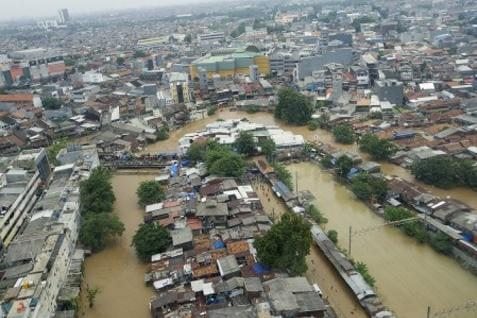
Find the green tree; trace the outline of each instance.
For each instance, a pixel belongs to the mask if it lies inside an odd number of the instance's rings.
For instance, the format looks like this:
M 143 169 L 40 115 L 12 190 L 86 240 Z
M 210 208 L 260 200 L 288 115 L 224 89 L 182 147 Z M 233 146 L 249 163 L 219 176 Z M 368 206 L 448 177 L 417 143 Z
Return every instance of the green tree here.
M 209 116 L 213 116 L 216 112 L 218 108 L 216 107 L 218 106 L 211 106 L 207 108 L 207 115 Z
M 201 161 L 205 161 L 206 159 L 207 145 L 207 141 L 199 140 L 201 141 L 194 141 L 190 146 L 186 154 L 187 158 L 191 160 L 196 162 Z
M 374 18 L 367 16 L 363 16 L 353 20 L 352 25 L 355 29 L 356 32 L 361 32 L 361 24 L 364 23 L 371 23 L 375 22 Z
M 61 108 L 62 104 L 61 100 L 60 100 L 57 98 L 50 96 L 45 97 L 41 98 L 43 108 L 50 110 L 55 110 Z
M 138 204 L 143 207 L 152 204 L 160 202 L 164 200 L 166 196 L 159 182 L 152 180 L 146 181 L 141 182 L 136 192 L 138 199 Z
M 145 52 L 141 50 L 136 50 L 134 53 L 133 57 L 136 58 L 142 58 L 147 56 L 146 52 Z
M 417 179 L 429 184 L 444 188 L 449 188 L 459 184 L 460 180 L 458 179 L 459 173 L 459 162 L 451 157 L 440 156 L 415 161 L 411 167 L 411 171 Z
M 166 127 L 162 126 L 157 132 L 157 137 L 159 141 L 167 140 L 169 137 L 169 131 Z
M 245 28 L 246 26 L 244 22 L 240 23 L 238 27 L 232 31 L 231 36 L 231 37 L 236 38 L 245 33 Z
M 330 115 L 327 113 L 322 113 L 318 119 L 316 121 L 319 127 L 323 129 L 329 129 L 330 125 Z
M 83 215 L 103 213 L 108 213 L 112 212 L 115 199 L 115 197 L 111 183 L 111 174 L 106 168 L 102 167 L 93 169 L 88 179 L 81 182 L 80 187 L 80 194 L 81 210 Z
M 328 238 L 335 244 L 339 243 L 338 242 L 338 232 L 335 230 L 329 230 L 327 233 Z
M 335 165 L 338 176 L 342 177 L 346 177 L 346 176 L 349 172 L 353 166 L 353 162 L 352 159 L 345 155 L 343 155 L 336 160 L 336 164 Z
M 219 176 L 234 177 L 238 177 L 242 176 L 245 171 L 245 162 L 241 156 L 231 151 L 225 151 L 223 155 L 212 163 L 209 170 L 208 169 L 209 173 L 214 174 Z
M 145 262 L 150 261 L 152 255 L 164 252 L 171 244 L 171 238 L 168 231 L 163 227 L 156 223 L 150 223 L 146 224 L 141 224 L 133 237 L 132 244 L 135 248 L 138 256 L 141 260 Z
M 314 221 L 318 224 L 320 225 L 328 223 L 328 220 L 316 206 L 312 204 L 311 204 L 305 208 L 305 214 L 307 215 Z
M 309 122 L 311 118 L 313 111 L 313 107 L 311 102 L 309 98 L 302 94 L 297 92 L 290 88 L 283 88 L 278 93 L 278 104 L 276 105 L 274 114 L 276 118 L 283 120 L 290 124 L 303 125 Z
M 389 140 L 381 139 L 376 136 L 372 134 L 366 134 L 362 136 L 359 142 L 360 146 L 360 150 L 364 152 L 369 153 L 374 160 L 387 160 L 397 151 L 397 147 Z
M 310 120 L 308 123 L 308 128 L 310 131 L 314 131 L 314 130 L 318 129 L 319 125 L 317 120 Z
M 235 147 L 239 153 L 243 154 L 247 156 L 251 155 L 256 152 L 255 151 L 256 144 L 253 135 L 248 132 L 241 131 L 235 143 Z
M 188 44 L 191 44 L 192 42 L 192 36 L 189 32 L 184 38 L 184 42 Z
M 282 182 L 291 190 L 293 190 L 293 179 L 291 174 L 288 169 L 284 165 L 277 162 L 276 162 L 272 164 L 272 166 L 276 175 L 278 179 Z
M 366 173 L 361 173 L 353 178 L 351 184 L 351 188 L 354 194 L 359 198 L 365 201 L 369 201 L 376 200 L 379 202 L 383 202 L 385 200 L 387 192 L 387 186 L 386 181 L 382 178 L 373 176 Z
M 293 213 L 288 212 L 283 214 L 280 221 L 274 224 L 270 230 L 264 235 L 255 239 L 254 246 L 257 251 L 257 256 L 260 261 L 274 268 L 285 270 L 294 275 L 300 275 L 306 272 L 307 268 L 305 258 L 309 253 L 310 247 L 312 242 L 312 238 L 310 230 L 311 226 L 303 217 Z
M 117 57 L 116 61 L 117 65 L 124 65 L 125 61 L 125 58 L 120 56 L 118 57 Z
M 123 224 L 116 215 L 109 213 L 91 213 L 83 217 L 80 229 L 79 239 L 85 247 L 90 249 L 93 251 L 98 251 L 104 248 L 107 242 L 117 236 L 121 236 L 124 230 L 124 226 Z
M 369 272 L 368 268 L 366 264 L 362 262 L 357 262 L 355 265 L 355 267 L 356 271 L 360 273 L 365 281 L 372 287 L 375 285 L 375 279 Z
M 51 164 L 58 165 L 59 163 L 56 158 L 59 152 L 63 149 L 67 147 L 68 141 L 66 138 L 62 138 L 55 140 L 47 149 L 47 153 L 48 159 Z
M 348 124 L 340 124 L 333 129 L 333 133 L 336 142 L 344 144 L 351 144 L 355 141 L 355 136 L 353 128 Z
M 438 233 L 432 236 L 431 237 L 429 241 L 430 245 L 437 251 L 443 254 L 449 255 L 452 254 L 452 242 L 450 238 L 445 234 L 441 232 L 438 232 Z
M 333 157 L 331 155 L 327 154 L 320 160 L 321 165 L 325 168 L 327 169 L 331 169 L 334 166 L 333 161 Z
M 88 284 L 86 290 L 86 295 L 90 309 L 91 308 L 94 306 L 95 300 L 97 296 L 101 291 L 98 287 L 90 287 Z
M 274 157 L 276 149 L 276 145 L 274 141 L 270 138 L 266 138 L 268 139 L 264 139 L 259 142 L 259 148 L 260 146 L 262 152 L 266 157 L 269 162 L 272 162 L 274 159 Z

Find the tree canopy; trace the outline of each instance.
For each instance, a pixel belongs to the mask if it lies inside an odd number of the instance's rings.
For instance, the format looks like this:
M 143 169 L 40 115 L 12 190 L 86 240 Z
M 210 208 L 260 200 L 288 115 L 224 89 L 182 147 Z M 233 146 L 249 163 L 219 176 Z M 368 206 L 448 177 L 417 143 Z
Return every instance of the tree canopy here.
M 355 136 L 353 128 L 348 124 L 340 124 L 333 129 L 333 133 L 336 142 L 344 144 L 351 144 L 355 141 Z
M 449 188 L 455 186 L 461 186 L 465 185 L 473 188 L 477 188 L 477 168 L 472 161 L 459 159 L 445 156 L 438 156 L 413 162 L 411 169 L 412 172 L 417 179 L 429 184 L 444 188 Z
M 93 251 L 97 251 L 105 247 L 107 241 L 122 234 L 124 230 L 124 226 L 117 216 L 112 214 L 113 206 L 115 198 L 111 183 L 111 173 L 105 168 L 99 167 L 92 170 L 89 178 L 81 182 L 80 187 L 80 201 L 82 220 L 79 237 L 82 244 Z
M 349 172 L 353 166 L 353 162 L 352 159 L 345 155 L 343 155 L 336 160 L 336 164 L 335 164 L 337 171 L 338 176 L 343 177 L 345 177 Z
M 251 133 L 242 131 L 239 135 L 235 142 L 235 147 L 238 152 L 247 156 L 251 155 L 256 152 L 255 151 L 256 144 L 253 136 Z
M 146 52 L 145 52 L 141 50 L 136 50 L 134 53 L 134 58 L 142 58 L 147 56 Z
M 62 103 L 60 99 L 50 96 L 45 97 L 41 98 L 42 104 L 44 109 L 53 110 L 60 109 L 62 105 Z
M 366 173 L 362 173 L 352 178 L 351 188 L 354 194 L 359 198 L 365 201 L 377 200 L 378 202 L 382 202 L 385 200 L 387 192 L 387 186 L 386 181 L 382 178 L 373 176 Z
M 118 57 L 117 57 L 116 61 L 117 65 L 123 65 L 125 62 L 125 58 L 120 56 Z
M 293 179 L 291 174 L 288 169 L 284 165 L 277 162 L 276 162 L 272 164 L 272 166 L 276 175 L 278 179 L 282 182 L 291 190 L 293 190 Z
M 103 213 L 92 213 L 88 214 L 84 217 L 81 225 L 79 237 L 81 242 L 87 247 L 93 251 L 97 251 L 102 249 L 106 246 L 107 241 L 117 236 L 121 236 L 124 230 L 124 226 L 117 216 L 111 213 L 101 212 Z
M 260 146 L 262 152 L 266 157 L 268 161 L 272 162 L 274 159 L 274 157 L 276 149 L 276 145 L 274 141 L 272 139 L 268 138 L 266 139 L 264 139 L 259 142 L 259 148 Z
M 214 174 L 219 176 L 234 177 L 238 177 L 242 176 L 245 171 L 245 162 L 243 158 L 239 155 L 229 150 L 229 151 L 222 152 L 219 158 L 217 155 L 221 153 L 219 152 L 215 151 L 207 160 L 209 168 L 208 169 L 209 173 Z M 215 160 L 211 160 L 212 157 Z
M 366 134 L 362 136 L 359 142 L 360 146 L 360 150 L 364 152 L 369 153 L 374 160 L 387 160 L 397 151 L 397 147 L 390 141 L 385 139 L 381 139 L 376 136 L 372 134 Z
M 255 239 L 254 246 L 257 251 L 257 256 L 260 261 L 272 267 L 287 271 L 293 275 L 302 275 L 307 269 L 305 258 L 309 253 L 310 247 L 312 242 L 312 238 L 310 230 L 311 226 L 304 218 L 299 215 L 288 212 L 282 216 L 280 221 L 272 226 L 272 228 L 264 235 Z
M 311 102 L 308 97 L 302 94 L 297 92 L 290 88 L 284 88 L 279 91 L 278 96 L 278 103 L 275 109 L 275 117 L 285 121 L 290 124 L 302 125 L 306 124 L 310 121 L 313 111 L 313 107 Z
M 111 176 L 110 172 L 104 167 L 100 167 L 93 169 L 88 179 L 81 182 L 80 187 L 81 210 L 83 214 L 91 214 L 108 213 L 112 212 L 115 199 L 115 197 L 110 180 Z
M 152 180 L 146 181 L 141 182 L 136 192 L 138 199 L 138 203 L 140 206 L 144 206 L 160 202 L 165 199 L 165 194 L 159 182 Z
M 145 262 L 150 260 L 151 256 L 155 254 L 164 252 L 171 244 L 171 238 L 168 231 L 163 227 L 156 223 L 149 223 L 147 224 L 141 224 L 133 237 L 132 244 L 134 245 L 137 254 L 140 259 Z
M 59 164 L 56 158 L 58 154 L 62 149 L 67 147 L 68 140 L 65 138 L 61 138 L 56 140 L 47 148 L 47 153 L 48 159 L 51 164 L 57 165 Z

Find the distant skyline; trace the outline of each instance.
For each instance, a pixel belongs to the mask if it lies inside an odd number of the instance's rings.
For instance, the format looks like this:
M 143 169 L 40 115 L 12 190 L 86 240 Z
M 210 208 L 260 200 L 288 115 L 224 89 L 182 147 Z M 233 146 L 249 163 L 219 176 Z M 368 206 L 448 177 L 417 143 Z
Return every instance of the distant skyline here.
M 152 7 L 184 4 L 193 3 L 210 2 L 210 0 L 0 0 L 0 20 L 15 20 L 25 18 L 58 17 L 58 9 L 67 8 L 73 19 L 75 14 L 81 14 L 93 12 L 112 10 L 118 10 L 130 8 Z

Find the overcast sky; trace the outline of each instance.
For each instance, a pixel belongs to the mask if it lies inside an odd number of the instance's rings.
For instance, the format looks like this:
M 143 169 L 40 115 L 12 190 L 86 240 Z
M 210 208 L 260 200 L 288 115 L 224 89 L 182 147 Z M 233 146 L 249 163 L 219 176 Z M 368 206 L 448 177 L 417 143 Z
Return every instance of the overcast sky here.
M 136 8 L 148 6 L 158 6 L 189 3 L 205 2 L 205 0 L 0 0 L 0 20 L 11 20 L 26 17 L 41 17 L 56 16 L 59 8 L 67 8 L 72 16 L 76 13 L 82 13 L 96 11 L 104 11 L 110 9 L 115 9 Z

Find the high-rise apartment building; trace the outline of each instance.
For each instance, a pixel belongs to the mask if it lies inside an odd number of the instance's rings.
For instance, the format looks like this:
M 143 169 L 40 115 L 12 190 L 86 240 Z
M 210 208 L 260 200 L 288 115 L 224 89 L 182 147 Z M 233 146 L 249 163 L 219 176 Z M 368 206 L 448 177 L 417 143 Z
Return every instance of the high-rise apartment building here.
M 68 9 L 64 8 L 59 10 L 58 9 L 59 19 L 59 23 L 61 24 L 65 24 L 69 22 L 70 21 L 70 17 Z

